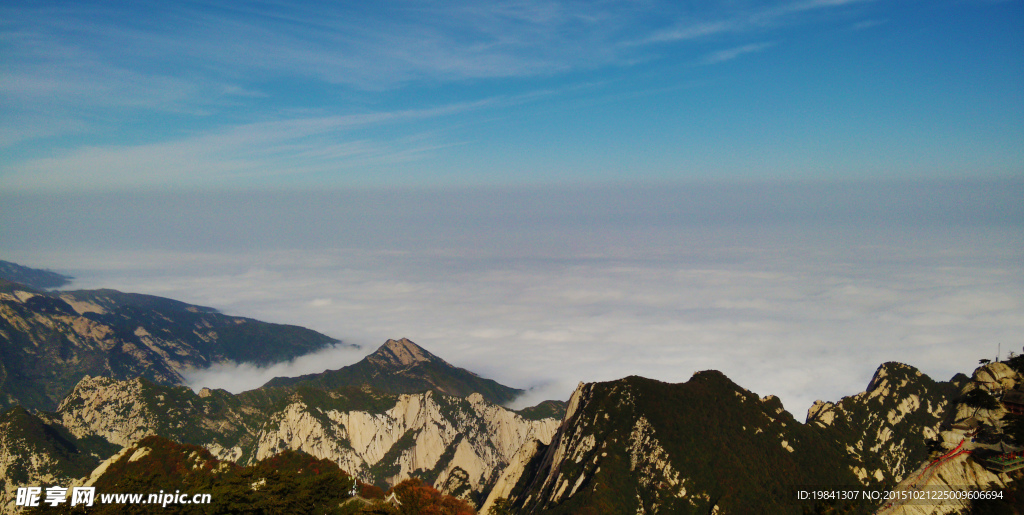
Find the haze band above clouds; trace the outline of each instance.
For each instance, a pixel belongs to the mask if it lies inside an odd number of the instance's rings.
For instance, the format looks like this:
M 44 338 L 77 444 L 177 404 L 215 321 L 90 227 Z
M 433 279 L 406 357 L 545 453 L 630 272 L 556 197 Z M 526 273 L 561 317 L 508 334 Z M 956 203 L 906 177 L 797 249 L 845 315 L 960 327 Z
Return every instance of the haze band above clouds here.
M 524 404 L 548 398 L 567 398 L 578 381 L 608 380 L 635 374 L 672 382 L 686 381 L 694 371 L 715 368 L 760 395 L 777 394 L 798 417 L 817 398 L 834 400 L 863 390 L 877 365 L 889 359 L 908 363 L 941 380 L 972 370 L 980 357 L 993 358 L 997 349 L 1021 351 L 1024 322 L 1024 248 L 1021 180 L 990 183 L 909 183 L 871 184 L 477 189 L 450 191 L 355 191 L 313 194 L 185 194 L 149 196 L 6 197 L 0 212 L 9 231 L 0 245 L 4 258 L 73 274 L 78 288 L 108 287 L 171 297 L 269 321 L 302 325 L 364 347 L 361 353 L 332 352 L 269 371 L 226 367 L 191 376 L 196 381 L 238 390 L 258 386 L 273 376 L 315 372 L 352 363 L 390 338 L 407 337 L 454 364 L 515 387 L 534 389 Z

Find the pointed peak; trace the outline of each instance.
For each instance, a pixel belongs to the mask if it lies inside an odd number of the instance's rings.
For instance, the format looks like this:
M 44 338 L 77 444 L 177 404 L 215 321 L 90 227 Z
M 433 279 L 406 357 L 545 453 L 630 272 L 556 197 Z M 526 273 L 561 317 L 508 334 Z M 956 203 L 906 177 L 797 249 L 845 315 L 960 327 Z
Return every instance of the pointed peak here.
M 898 362 L 886 362 L 879 365 L 868 384 L 866 392 L 870 393 L 883 386 L 889 383 L 889 377 L 898 377 L 897 382 L 903 378 L 909 378 L 910 373 L 917 376 L 923 375 L 916 368 L 906 364 Z
M 408 366 L 420 362 L 429 362 L 437 359 L 435 356 L 405 337 L 398 340 L 389 339 L 375 352 L 371 356 L 395 365 L 404 366 Z

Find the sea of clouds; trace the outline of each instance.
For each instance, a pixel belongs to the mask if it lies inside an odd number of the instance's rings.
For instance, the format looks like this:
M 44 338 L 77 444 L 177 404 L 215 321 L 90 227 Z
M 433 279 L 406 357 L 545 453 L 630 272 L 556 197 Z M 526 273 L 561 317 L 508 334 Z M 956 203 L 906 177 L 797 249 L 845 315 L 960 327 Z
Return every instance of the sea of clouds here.
M 64 225 L 48 235 L 12 238 L 1 258 L 73 274 L 76 288 L 106 287 L 169 297 L 267 321 L 302 325 L 362 347 L 358 352 L 339 347 L 262 369 L 249 364 L 224 365 L 188 374 L 193 387 L 212 386 L 238 391 L 257 387 L 273 377 L 312 373 L 353 363 L 390 338 L 407 337 L 450 362 L 529 393 L 515 405 L 526 406 L 548 398 L 567 399 L 578 383 L 640 375 L 670 382 L 685 382 L 696 370 L 717 369 L 757 395 L 776 394 L 800 420 L 814 399 L 833 400 L 862 391 L 879 364 L 888 361 L 908 362 L 940 381 L 973 369 L 980 358 L 994 358 L 998 349 L 1020 352 L 1024 341 L 1024 243 L 1020 209 L 999 199 L 1013 196 L 1017 182 L 1010 189 L 938 185 L 861 188 L 786 187 L 602 188 L 587 190 L 492 190 L 451 192 L 348 192 L 323 195 L 234 194 L 139 198 L 76 199 L 81 205 L 63 208 Z M 28 215 L 3 212 L 14 225 L 29 224 Z

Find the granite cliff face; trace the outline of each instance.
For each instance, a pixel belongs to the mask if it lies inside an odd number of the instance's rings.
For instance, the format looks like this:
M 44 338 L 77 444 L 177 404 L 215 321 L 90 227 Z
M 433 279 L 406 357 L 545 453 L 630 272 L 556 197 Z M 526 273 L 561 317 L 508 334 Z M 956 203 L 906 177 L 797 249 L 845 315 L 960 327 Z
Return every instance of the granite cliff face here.
M 635 513 L 748 513 L 752 505 L 767 513 L 801 513 L 805 507 L 791 502 L 793 485 L 823 484 L 903 489 L 970 487 L 981 490 L 1012 485 L 1015 476 L 991 472 L 979 460 L 995 444 L 971 443 L 972 453 L 950 454 L 973 436 L 962 426 L 973 418 L 1000 432 L 1007 412 L 1000 402 L 983 409 L 968 402 L 974 390 L 995 394 L 1011 390 L 1022 381 L 1019 374 L 1002 363 L 980 367 L 969 381 L 964 375 L 949 383 L 936 383 L 908 365 L 889 363 L 881 365 L 865 391 L 833 403 L 818 402 L 809 410 L 807 424 L 798 423 L 774 396 L 758 397 L 714 370 L 697 373 L 687 383 L 671 384 L 635 377 L 604 383 L 581 384 L 573 394 L 563 419 L 531 420 L 473 394 L 463 399 L 434 392 L 394 395 L 358 385 L 326 390 L 305 386 L 268 387 L 240 394 L 161 385 L 141 379 L 84 378 L 54 413 L 7 412 L 0 423 L 0 476 L 18 479 L 7 484 L 3 502 L 10 501 L 15 483 L 90 481 L 103 474 L 102 466 L 87 479 L 89 467 L 120 448 L 127 449 L 156 434 L 205 448 L 214 459 L 250 466 L 294 449 L 327 460 L 361 480 L 387 487 L 409 477 L 421 477 L 445 492 L 470 500 L 485 512 L 500 501 L 516 514 Z M 842 505 L 833 507 L 847 513 L 955 513 L 971 506 L 952 502 L 939 505 Z M 418 361 L 409 354 L 404 365 Z
M 984 365 L 976 369 L 969 380 L 956 381 L 960 388 L 947 410 L 947 416 L 937 437 L 938 448 L 895 487 L 895 491 L 958 491 L 966 487 L 979 490 L 1003 490 L 1007 492 L 1006 502 L 999 501 L 1000 509 L 981 510 L 985 513 L 1019 512 L 1019 502 L 1013 509 L 1009 508 L 1014 482 L 1021 479 L 1019 472 L 1003 473 L 984 465 L 986 459 L 1004 452 L 1024 450 L 1006 431 L 1009 425 L 1008 412 L 1004 404 L 996 401 L 1006 392 L 1010 392 L 1021 386 L 1023 376 L 1005 363 L 997 362 Z M 894 503 L 881 509 L 878 514 L 937 515 L 971 512 L 981 504 L 954 498 L 939 504 Z M 990 397 L 992 403 L 987 406 L 975 400 L 978 395 Z
M 970 443 L 973 433 L 961 427 L 972 418 L 994 429 L 988 439 L 1000 440 L 1006 410 L 995 398 L 1020 384 L 1020 375 L 1002 362 L 980 367 L 971 380 L 961 374 L 949 382 L 935 382 L 911 366 L 888 362 L 879 367 L 865 391 L 834 403 L 817 401 L 808 412 L 806 425 L 798 423 L 772 395 L 760 399 L 713 371 L 697 373 L 687 384 L 669 384 L 633 377 L 607 383 L 581 384 L 573 395 L 566 415 L 551 444 L 515 458 L 496 483 L 484 507 L 505 497 L 519 514 L 622 513 L 749 513 L 752 505 L 766 513 L 801 513 L 805 507 L 792 502 L 792 486 L 821 484 L 880 489 L 992 489 L 1012 484 L 1014 476 L 992 472 L 983 463 L 984 456 L 996 453 L 1002 444 Z M 953 502 L 932 506 L 913 504 L 884 507 L 879 503 L 827 503 L 821 508 L 856 513 L 956 513 L 972 507 L 970 502 Z M 966 402 L 972 389 L 982 389 L 994 395 L 990 408 L 979 408 Z M 956 454 L 961 441 L 974 452 Z
M 305 386 L 270 387 L 235 395 L 222 391 L 202 390 L 197 394 L 185 387 L 161 385 L 139 378 L 127 382 L 103 377 L 84 377 L 54 413 L 40 413 L 41 419 L 77 438 L 98 438 L 120 447 L 130 447 L 147 436 L 158 435 L 206 448 L 217 458 L 245 465 L 274 456 L 286 449 L 303 451 L 319 459 L 328 459 L 363 481 L 387 487 L 412 476 L 428 479 L 443 491 L 480 503 L 508 464 L 522 448 L 549 443 L 559 421 L 553 418 L 532 420 L 485 400 L 478 392 L 461 399 L 432 392 L 397 395 L 381 392 L 366 386 L 323 390 Z M 393 353 L 394 345 L 385 345 L 380 353 Z
M 942 423 L 947 420 L 959 391 L 957 382 L 936 382 L 913 367 L 899 363 L 889 362 L 878 367 L 865 392 L 846 397 L 836 403 L 816 401 L 808 411 L 806 421 L 809 426 L 821 429 L 822 434 L 841 443 L 852 462 L 852 471 L 864 485 L 889 486 L 902 480 L 923 461 L 928 457 L 930 451 L 928 442 L 937 440 Z
M 86 375 L 129 379 L 143 377 L 160 384 L 183 384 L 181 371 L 229 361 L 267 364 L 289 359 L 339 342 L 322 334 L 300 327 L 266 323 L 246 318 L 223 315 L 216 310 L 153 296 L 123 293 L 112 290 L 45 292 L 0 279 L 0 409 L 18 404 L 31 409 L 54 409 L 75 384 Z
M 441 491 L 478 499 L 490 489 L 500 473 L 522 446 L 535 441 L 548 443 L 558 423 L 555 419 L 527 420 L 504 408 L 488 403 L 478 393 L 462 399 L 426 392 L 418 395 L 399 395 L 392 407 L 382 412 L 325 410 L 300 401 L 292 402 L 283 410 L 272 415 L 258 436 L 254 459 L 264 459 L 284 448 L 301 450 L 319 458 L 327 458 L 338 463 L 341 468 L 368 482 L 394 484 L 412 476 L 430 479 Z

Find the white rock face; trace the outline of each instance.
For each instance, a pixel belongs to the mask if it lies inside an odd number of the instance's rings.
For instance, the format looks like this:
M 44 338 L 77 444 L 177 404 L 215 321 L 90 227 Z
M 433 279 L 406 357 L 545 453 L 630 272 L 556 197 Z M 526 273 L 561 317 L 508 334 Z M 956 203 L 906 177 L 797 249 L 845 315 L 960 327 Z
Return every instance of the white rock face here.
M 930 460 L 922 464 L 895 487 L 895 491 L 912 490 L 958 491 L 963 489 L 980 490 L 1004 487 L 1011 479 L 1008 475 L 995 473 L 985 468 L 970 454 L 965 453 L 948 460 L 931 465 L 940 456 L 935 452 Z M 982 389 L 998 397 L 1001 392 L 1015 387 L 1020 381 L 1020 376 L 1004 363 L 990 363 L 975 370 L 971 382 L 963 387 L 962 394 L 977 389 Z M 894 503 L 879 510 L 878 514 L 937 515 L 966 512 L 970 510 L 970 502 L 949 495 L 950 500 L 939 504 Z M 993 410 L 976 409 L 961 402 L 955 406 L 954 422 L 963 422 L 972 418 L 989 426 L 998 427 L 1007 411 L 1001 406 Z M 943 448 L 950 450 L 962 445 L 965 450 L 975 447 L 965 429 L 948 429 L 935 432 Z
M 481 508 L 479 513 L 488 513 L 491 507 L 498 498 L 508 498 L 517 483 L 524 473 L 527 465 L 540 449 L 542 444 L 539 440 L 533 440 L 523 445 L 516 453 L 495 484 Z
M 550 471 L 543 484 L 542 491 L 546 491 L 559 485 L 557 492 L 549 501 L 556 502 L 561 499 L 568 485 L 568 481 L 562 479 L 560 469 L 567 456 L 584 440 L 585 436 L 578 431 L 573 433 L 563 433 L 558 441 L 554 445 L 553 454 L 550 448 L 547 453 L 551 458 Z M 568 404 L 567 412 L 563 421 L 563 427 L 577 416 L 582 404 L 589 397 L 591 386 L 580 383 L 572 395 Z M 577 425 L 577 430 L 582 426 Z
M 53 421 L 32 415 L 25 411 L 16 409 L 6 412 L 0 421 L 0 514 L 16 513 L 22 510 L 15 507 L 17 488 L 22 487 L 44 487 L 54 485 L 67 486 L 74 478 L 68 470 L 77 470 L 80 474 L 84 467 L 90 466 L 89 457 L 78 453 L 64 446 L 63 442 L 45 437 L 47 431 L 55 429 Z
M 956 414 L 954 419 L 957 423 L 973 417 L 978 421 L 990 426 L 995 426 L 999 424 L 1001 419 L 1009 412 L 1000 405 L 997 409 L 991 410 L 979 409 L 969 406 L 964 403 L 959 403 L 956 408 Z M 963 392 L 966 393 L 979 388 L 988 390 L 976 382 L 966 386 Z
M 1016 372 L 1002 361 L 985 365 L 976 369 L 971 380 L 981 383 L 987 388 L 991 389 L 1000 388 L 1013 388 L 1018 376 Z
M 865 392 L 843 398 L 837 403 L 817 401 L 808 410 L 806 422 L 824 428 L 833 427 L 840 418 L 854 424 L 859 438 L 846 444 L 849 454 L 858 459 L 880 457 L 885 468 L 869 470 L 863 466 L 854 465 L 851 470 L 864 484 L 889 479 L 900 482 L 917 463 L 907 449 L 908 441 L 912 446 L 936 437 L 942 422 L 942 415 L 949 406 L 947 400 L 931 401 L 938 396 L 924 389 L 924 384 L 934 384 L 913 367 L 898 363 L 886 363 L 878 368 Z
M 808 421 L 813 420 L 815 421 L 824 427 L 831 426 L 835 420 L 836 411 L 835 411 L 836 407 L 834 403 L 820 400 L 816 400 L 808 410 L 807 419 Z
M 86 376 L 76 386 L 73 392 L 58 406 L 59 422 L 78 438 L 91 435 L 98 435 L 112 443 L 124 447 L 130 446 L 145 437 L 154 434 L 154 422 L 158 417 L 141 398 L 142 380 L 120 381 L 111 378 Z M 70 406 L 75 403 L 74 409 Z
M 374 481 L 374 467 L 382 466 L 395 472 L 387 477 L 389 483 L 394 484 L 415 475 L 442 467 L 435 483 L 439 488 L 453 490 L 459 486 L 448 481 L 454 470 L 459 469 L 468 474 L 468 486 L 471 492 L 483 492 L 526 444 L 535 440 L 547 444 L 556 430 L 558 421 L 554 419 L 529 421 L 504 408 L 487 403 L 478 393 L 463 402 L 465 410 L 456 410 L 453 417 L 446 416 L 436 394 L 428 392 L 417 395 L 401 395 L 394 407 L 381 415 L 359 411 L 342 412 L 330 410 L 324 411 L 298 403 L 291 404 L 272 417 L 265 430 L 257 436 L 258 446 L 254 457 L 258 460 L 269 457 L 286 448 L 304 451 L 316 457 L 329 459 L 364 481 Z M 381 463 L 387 454 L 399 451 L 396 461 Z M 453 451 L 450 461 L 442 464 L 441 457 Z M 459 402 L 447 397 L 446 402 Z M 395 448 L 404 441 L 404 448 Z
M 123 456 L 129 452 L 133 452 L 134 447 L 125 447 L 109 458 L 105 460 L 87 477 L 73 482 L 69 486 L 70 489 L 76 486 L 93 486 L 96 482 L 107 470 L 110 466 L 120 460 Z
M 916 492 L 925 490 L 936 491 L 949 491 L 981 486 L 985 490 L 991 485 L 1004 488 L 1009 478 L 1004 474 L 996 474 L 986 469 L 966 453 L 943 463 L 939 466 L 933 467 L 934 471 L 921 475 L 927 463 L 912 473 L 902 482 L 893 489 L 897 491 L 907 490 Z M 951 499 L 938 504 L 894 503 L 890 506 L 884 506 L 876 513 L 880 515 L 942 515 L 968 512 L 970 508 L 969 500 L 956 500 L 954 496 L 947 496 Z
M 430 472 L 436 474 L 435 486 L 444 491 L 481 494 L 489 490 L 504 469 L 529 442 L 549 443 L 558 426 L 557 419 L 528 420 L 509 410 L 486 402 L 479 393 L 462 400 L 430 392 L 397 396 L 394 406 L 382 413 L 328 409 L 315 406 L 295 397 L 282 408 L 271 413 L 247 414 L 248 421 L 242 425 L 240 414 L 207 417 L 203 414 L 168 416 L 169 411 L 184 409 L 151 392 L 147 399 L 142 381 L 119 381 L 107 378 L 85 378 L 59 407 L 57 420 L 76 436 L 98 435 L 117 445 L 128 447 L 161 428 L 180 428 L 183 433 L 194 434 L 197 427 L 215 436 L 250 427 L 239 444 L 224 445 L 218 441 L 189 441 L 205 446 L 217 459 L 250 462 L 270 457 L 286 449 L 301 450 L 317 458 L 333 460 L 344 470 L 370 483 L 385 479 L 391 484 Z M 194 395 L 195 409 L 214 394 L 208 391 L 203 395 Z
M 678 497 L 683 497 L 687 494 L 679 473 L 671 465 L 668 454 L 654 435 L 653 428 L 645 417 L 640 416 L 630 435 L 629 447 L 631 470 L 638 474 L 638 478 L 641 485 L 648 488 L 654 488 L 656 484 L 662 484 L 661 488 Z
M 427 362 L 432 359 L 424 352 L 424 350 L 407 339 L 403 338 L 399 340 L 389 340 L 374 354 L 372 359 L 380 360 L 394 366 L 407 367 L 419 362 Z
M 72 307 L 77 313 L 81 314 L 90 313 L 88 312 L 99 314 L 106 314 L 106 310 L 101 306 L 95 303 L 75 299 L 72 295 L 60 295 L 61 299 Z
M 915 411 L 921 406 L 920 400 L 916 394 L 911 394 L 901 400 L 898 406 L 887 413 L 887 419 L 890 424 L 896 424 L 903 420 L 906 415 Z
M 976 389 L 981 389 L 988 392 L 998 399 L 1005 391 L 1015 388 L 1019 383 L 1021 379 L 1019 375 L 1004 363 L 999 362 L 988 364 L 978 368 L 973 373 L 971 383 L 964 387 L 963 394 Z M 996 426 L 1000 424 L 1002 419 L 1008 412 L 1002 405 L 993 410 L 978 409 L 961 403 L 957 407 L 957 412 L 954 419 L 957 422 L 963 421 L 972 417 L 989 426 Z

